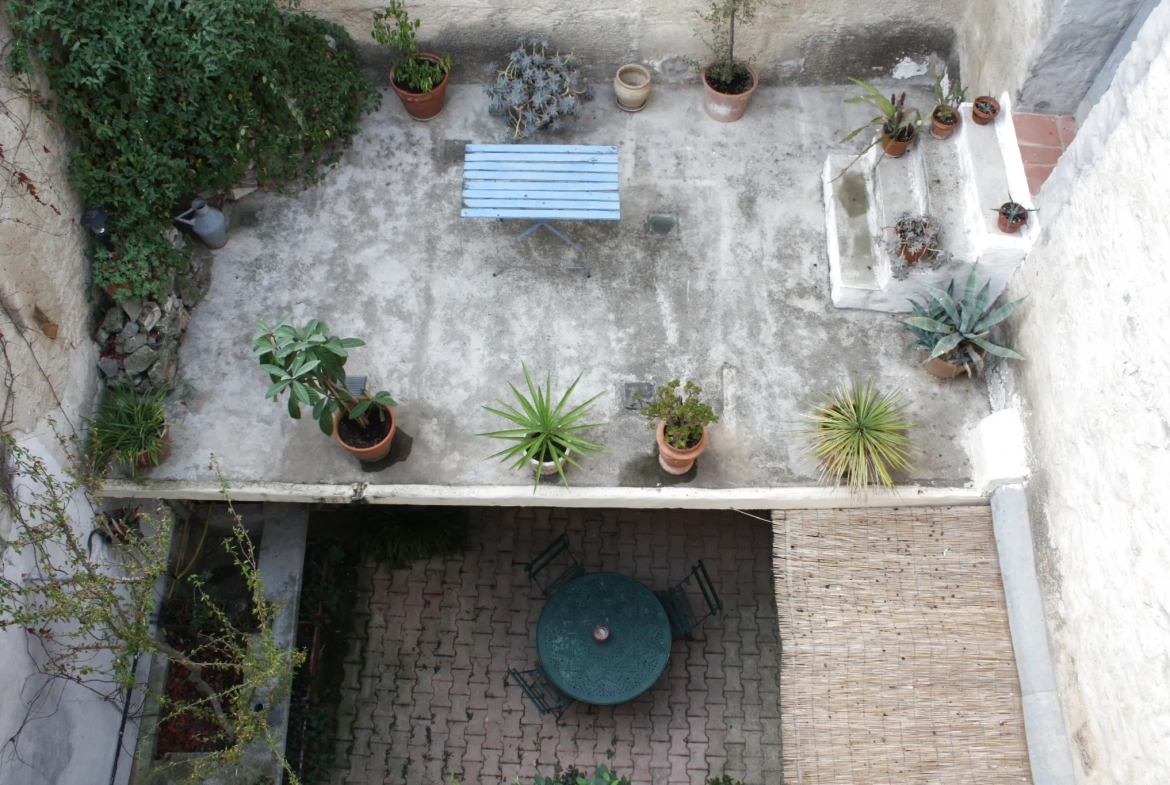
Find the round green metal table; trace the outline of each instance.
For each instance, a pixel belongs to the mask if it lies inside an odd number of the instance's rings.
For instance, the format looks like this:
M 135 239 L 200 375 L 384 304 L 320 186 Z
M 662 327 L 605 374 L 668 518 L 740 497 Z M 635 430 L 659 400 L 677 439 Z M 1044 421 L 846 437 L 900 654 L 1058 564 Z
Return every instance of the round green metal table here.
M 565 694 L 582 702 L 597 705 L 613 705 L 629 701 L 649 689 L 663 672 L 670 656 L 671 632 L 668 618 L 660 602 L 651 590 L 632 578 L 612 573 L 591 573 L 572 580 L 549 598 L 538 622 L 536 646 L 539 659 L 547 676 Z M 609 629 L 608 640 L 596 641 L 593 630 L 600 625 Z

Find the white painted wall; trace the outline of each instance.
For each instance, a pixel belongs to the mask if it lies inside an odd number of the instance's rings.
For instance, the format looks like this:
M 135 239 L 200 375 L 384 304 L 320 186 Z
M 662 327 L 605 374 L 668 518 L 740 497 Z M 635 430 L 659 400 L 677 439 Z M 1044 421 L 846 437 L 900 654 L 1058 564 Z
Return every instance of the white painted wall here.
M 1029 359 L 1013 366 L 1025 413 L 1035 474 L 1029 486 L 1036 550 L 1063 708 L 1081 785 L 1163 785 L 1170 780 L 1170 335 L 1170 129 L 1162 116 L 1170 100 L 1170 4 L 1164 3 L 1151 14 L 1105 96 L 1092 111 L 1037 200 L 1045 228 L 1023 268 L 1010 285 L 1009 297 L 1029 293 L 1030 301 L 1018 314 L 1016 347 Z

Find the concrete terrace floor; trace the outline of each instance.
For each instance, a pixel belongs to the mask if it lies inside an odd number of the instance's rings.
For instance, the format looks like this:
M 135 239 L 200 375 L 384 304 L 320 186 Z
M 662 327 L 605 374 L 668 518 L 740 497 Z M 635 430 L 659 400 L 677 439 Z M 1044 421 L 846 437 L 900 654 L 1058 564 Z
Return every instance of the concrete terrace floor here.
M 910 337 L 892 314 L 837 309 L 830 303 L 820 175 L 827 154 L 861 147 L 836 141 L 869 117 L 868 109 L 844 106 L 841 92 L 814 88 L 760 88 L 744 120 L 724 126 L 704 116 L 699 88 L 656 88 L 644 112 L 621 114 L 607 85 L 583 111 L 579 132 L 536 142 L 620 145 L 623 219 L 616 223 L 559 222 L 558 228 L 585 248 L 584 258 L 543 229 L 503 252 L 511 268 L 494 278 L 497 250 L 529 224 L 460 218 L 461 148 L 451 141 L 502 142 L 505 126 L 489 114 L 479 85 L 452 86 L 445 113 L 427 124 L 410 121 L 393 95 L 372 115 L 334 173 L 296 198 L 256 193 L 248 203 L 259 210 L 256 225 L 236 229 L 215 257 L 212 284 L 196 310 L 181 353 L 180 374 L 191 388 L 180 408 L 173 458 L 149 475 L 150 480 L 215 481 L 208 457 L 214 453 L 228 482 L 427 484 L 466 486 L 524 485 L 531 477 L 484 458 L 502 446 L 474 434 L 504 426 L 481 407 L 522 382 L 521 362 L 561 391 L 581 373 L 577 400 L 602 392 L 594 410 L 608 455 L 588 457 L 570 479 L 576 486 L 655 486 L 671 479 L 657 468 L 654 436 L 642 417 L 621 403 L 625 383 L 695 380 L 722 418 L 691 482 L 695 487 L 756 487 L 812 484 L 816 476 L 796 424 L 805 402 L 855 375 L 904 392 L 914 421 L 918 473 L 899 482 L 951 486 L 967 484 L 971 472 L 962 437 L 990 409 L 983 383 L 964 379 L 947 383 L 929 375 L 903 349 Z M 349 372 L 370 374 L 371 388 L 391 391 L 403 440 L 384 464 L 363 468 L 307 419 L 292 421 L 284 406 L 261 398 L 268 381 L 250 354 L 254 319 L 275 320 L 290 311 L 298 322 L 319 317 L 337 334 L 360 337 L 369 345 L 351 352 Z M 677 230 L 664 237 L 650 232 L 647 219 L 656 213 L 677 216 Z M 576 261 L 586 266 L 591 277 L 561 268 Z

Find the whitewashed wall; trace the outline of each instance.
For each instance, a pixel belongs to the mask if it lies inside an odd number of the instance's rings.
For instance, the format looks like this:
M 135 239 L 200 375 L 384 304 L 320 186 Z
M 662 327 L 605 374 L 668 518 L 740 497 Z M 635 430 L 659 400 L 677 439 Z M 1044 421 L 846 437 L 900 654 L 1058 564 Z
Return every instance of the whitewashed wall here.
M 1106 95 L 1089 116 L 1038 200 L 1045 231 L 1011 286 L 1011 296 L 1030 295 L 1017 320 L 1019 349 L 1029 360 L 1014 367 L 1024 404 L 1035 475 L 1029 489 L 1035 540 L 1066 723 L 1081 785 L 1163 785 L 1170 781 L 1170 332 L 1170 132 L 1163 115 L 1170 102 L 1170 5 L 1163 3 L 1149 18 Z

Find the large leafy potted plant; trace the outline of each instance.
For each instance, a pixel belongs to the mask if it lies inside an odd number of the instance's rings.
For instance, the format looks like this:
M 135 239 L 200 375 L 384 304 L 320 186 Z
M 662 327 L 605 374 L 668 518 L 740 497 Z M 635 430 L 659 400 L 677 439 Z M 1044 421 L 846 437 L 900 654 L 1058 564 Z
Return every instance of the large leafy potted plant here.
M 969 376 L 981 374 L 987 353 L 1006 358 L 1024 360 L 1022 356 L 1010 349 L 993 343 L 989 340 L 990 331 L 1013 313 L 1025 298 L 1021 298 L 993 310 L 990 298 L 990 281 L 979 290 L 977 264 L 968 276 L 962 297 L 955 299 L 955 280 L 951 281 L 946 291 L 924 285 L 927 293 L 923 303 L 911 300 L 913 315 L 901 322 L 916 338 L 905 348 L 922 350 L 925 370 L 940 378 L 951 379 L 964 372 Z
M 543 476 L 558 475 L 567 488 L 568 482 L 563 469 L 566 463 L 581 468 L 571 453 L 602 453 L 605 448 L 600 444 L 587 440 L 581 436 L 583 432 L 600 427 L 606 423 L 581 423 L 582 419 L 602 393 L 596 395 L 576 407 L 567 409 L 568 402 L 580 379 L 579 375 L 554 406 L 551 385 L 551 373 L 547 376 L 544 390 L 535 385 L 525 365 L 522 366 L 528 391 L 527 397 L 514 385 L 510 386 L 519 408 L 497 398 L 500 408 L 483 407 L 488 411 L 513 423 L 516 427 L 503 430 L 481 433 L 476 435 L 513 442 L 511 446 L 491 455 L 488 459 L 500 457 L 502 461 L 514 460 L 513 468 L 520 468 L 529 463 L 535 468 L 534 493 Z
M 861 88 L 860 92 L 850 93 L 851 97 L 846 99 L 846 103 L 866 103 L 877 109 L 880 113 L 864 125 L 856 129 L 843 138 L 841 142 L 848 142 L 867 129 L 880 128 L 880 133 L 866 149 L 880 143 L 884 154 L 895 158 L 901 156 L 915 140 L 921 120 L 919 112 L 915 107 L 905 107 L 906 93 L 899 95 L 893 94 L 887 99 L 883 93 L 869 83 L 850 77 L 851 81 Z
M 865 383 L 855 380 L 847 387 L 843 386 L 811 406 L 811 411 L 807 415 L 809 445 L 806 454 L 818 461 L 822 481 L 839 485 L 845 481 L 852 495 L 864 495 L 871 483 L 893 488 L 892 471 L 914 471 L 910 461 L 910 445 L 906 433 L 912 426 L 904 415 L 905 405 L 896 393 L 878 391 L 872 381 Z
M 736 23 L 747 24 L 753 20 L 758 6 L 766 4 L 765 0 L 712 0 L 708 12 L 700 16 L 710 27 L 709 37 L 705 39 L 711 51 L 711 58 L 706 64 L 691 63 L 699 69 L 704 87 L 704 110 L 711 119 L 726 123 L 738 121 L 746 112 L 758 83 L 758 73 L 750 63 L 736 59 L 734 55 Z
M 164 410 L 165 388 L 138 390 L 132 382 L 128 380 L 109 386 L 103 395 L 96 417 L 89 421 L 89 450 L 94 472 L 102 475 L 112 463 L 120 462 L 130 470 L 132 476 L 136 475 L 138 470 L 156 467 L 169 457 L 172 445 L 169 439 L 169 429 Z
M 270 375 L 271 384 L 264 396 L 276 400 L 285 392 L 289 392 L 288 413 L 294 419 L 300 419 L 302 406 L 309 407 L 322 432 L 334 436 L 338 443 L 362 461 L 370 462 L 382 459 L 389 451 L 396 426 L 393 408 L 397 404 L 385 390 L 371 393 L 364 389 L 355 395 L 346 388 L 345 366 L 349 349 L 366 345 L 360 339 L 329 336 L 325 322 L 312 318 L 303 328 L 288 324 L 292 314 L 285 316 L 272 328 L 263 321 L 255 322 L 260 331 L 254 336 L 253 351 L 262 369 Z
M 661 469 L 671 474 L 680 475 L 687 473 L 708 445 L 708 431 L 706 426 L 720 420 L 710 406 L 702 402 L 699 396 L 703 390 L 690 380 L 684 385 L 682 397 L 677 393 L 681 381 L 676 379 L 658 388 L 657 397 L 642 409 L 642 413 L 651 421 L 651 427 L 655 428 Z
M 424 121 L 432 119 L 443 112 L 449 73 L 452 65 L 450 57 L 419 52 L 415 34 L 421 23 L 418 19 L 411 20 L 401 0 L 390 0 L 390 4 L 384 10 L 375 12 L 372 36 L 378 43 L 389 46 L 397 51 L 397 59 L 393 62 L 389 76 L 390 84 L 413 119 Z

